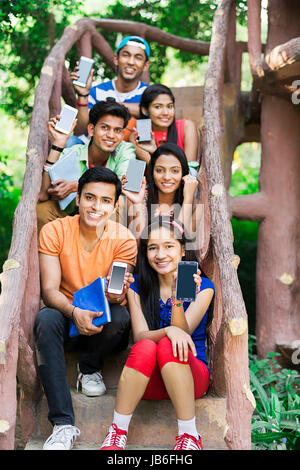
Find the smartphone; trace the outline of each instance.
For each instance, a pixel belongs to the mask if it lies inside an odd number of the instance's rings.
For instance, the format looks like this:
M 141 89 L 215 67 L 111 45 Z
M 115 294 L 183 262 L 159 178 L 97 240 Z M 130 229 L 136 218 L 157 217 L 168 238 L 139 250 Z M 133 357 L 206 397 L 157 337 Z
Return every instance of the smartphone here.
M 184 301 L 195 301 L 196 297 L 196 291 L 197 287 L 194 279 L 193 274 L 197 274 L 198 263 L 193 261 L 189 262 L 190 261 L 180 261 L 178 264 L 177 276 L 176 285 L 176 299 Z
M 144 175 L 146 164 L 144 161 L 135 159 L 131 159 L 129 162 L 128 167 L 126 173 L 127 181 L 124 186 L 124 189 L 134 192 L 139 192 L 141 187 L 142 181 Z
M 114 262 L 112 266 L 112 269 L 109 283 L 108 288 L 108 292 L 114 294 L 121 294 L 123 290 L 123 283 L 125 274 L 127 269 L 127 265 L 126 263 L 118 262 Z
M 71 130 L 72 126 L 72 125 L 77 115 L 78 111 L 77 109 L 65 104 L 62 109 L 60 115 L 60 119 L 57 123 L 55 127 L 55 129 L 68 135 Z
M 137 120 L 136 121 L 136 127 L 138 134 L 138 141 L 140 142 L 151 141 L 152 136 L 151 135 L 152 126 L 151 119 L 139 119 Z
M 92 68 L 93 66 L 94 60 L 83 56 L 80 57 L 78 68 L 79 66 L 78 74 L 79 76 L 77 80 L 73 80 L 73 84 L 75 84 L 82 87 L 86 87 L 87 82 Z

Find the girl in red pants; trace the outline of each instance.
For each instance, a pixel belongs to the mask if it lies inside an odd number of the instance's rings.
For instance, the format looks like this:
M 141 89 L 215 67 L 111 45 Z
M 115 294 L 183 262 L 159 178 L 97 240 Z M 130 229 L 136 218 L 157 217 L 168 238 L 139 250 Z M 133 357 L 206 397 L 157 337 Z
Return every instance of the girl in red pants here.
M 145 230 L 140 240 L 135 280 L 128 292 L 128 300 L 134 339 L 135 342 L 121 375 L 116 400 L 113 422 L 102 445 L 101 450 L 116 450 L 125 448 L 128 428 L 133 412 L 141 399 L 156 400 L 171 399 L 178 421 L 178 433 L 173 450 L 202 450 L 201 438 L 198 433 L 195 420 L 195 399 L 200 397 L 207 391 L 209 384 L 209 372 L 206 359 L 206 331 L 209 308 L 214 295 L 214 286 L 210 280 L 200 276 L 200 271 L 193 277 L 197 287 L 197 296 L 194 302 L 180 302 L 175 299 L 175 288 L 178 262 L 182 260 L 191 260 L 193 253 L 185 250 L 186 240 L 182 224 L 167 217 L 160 217 Z

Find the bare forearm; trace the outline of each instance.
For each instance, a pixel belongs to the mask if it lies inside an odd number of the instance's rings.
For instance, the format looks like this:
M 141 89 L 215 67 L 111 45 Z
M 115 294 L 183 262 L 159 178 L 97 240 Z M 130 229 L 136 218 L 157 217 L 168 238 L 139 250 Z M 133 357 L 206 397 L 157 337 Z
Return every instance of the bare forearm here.
M 43 170 L 41 187 L 39 195 L 39 201 L 45 201 L 49 199 L 48 190 L 51 185 L 51 181 L 48 172 L 44 171 Z M 59 152 L 55 150 L 51 149 L 47 160 L 53 164 L 58 160 L 60 156 L 60 152 Z M 53 165 L 49 164 L 49 166 L 46 162 L 45 166 L 51 167 Z
M 143 339 L 149 339 L 157 343 L 163 338 L 167 335 L 167 328 L 161 328 L 163 329 L 148 331 L 150 330 L 143 331 L 135 335 L 134 338 L 135 342 L 137 342 Z
M 42 298 L 46 306 L 58 310 L 64 315 L 68 318 L 71 318 L 73 309 L 73 306 L 64 294 L 57 290 L 53 288 L 47 288 L 43 289 L 42 287 Z
M 83 106 L 78 105 L 77 107 L 78 111 L 77 118 L 77 124 L 75 129 L 74 130 L 74 134 L 78 136 L 86 133 L 89 120 L 89 110 L 87 105 Z M 82 101 L 82 104 L 87 104 L 87 98 L 84 98 L 85 101 Z M 80 99 L 82 98 L 78 97 L 80 103 Z
M 178 216 L 178 220 L 182 222 L 184 226 L 187 230 L 190 235 L 192 234 L 195 229 L 194 225 L 193 208 L 193 204 L 192 202 L 186 203 L 185 201 L 182 205 L 180 212 Z
M 172 307 L 171 322 L 171 326 L 176 326 L 189 334 L 190 334 L 190 329 L 185 316 L 184 310 L 182 305 L 180 306 L 176 306 L 176 305 Z
M 129 230 L 133 233 L 136 238 L 139 238 L 143 229 L 144 229 L 145 223 L 145 217 L 144 212 L 145 208 L 144 204 L 134 204 L 129 201 L 128 202 L 128 226 Z

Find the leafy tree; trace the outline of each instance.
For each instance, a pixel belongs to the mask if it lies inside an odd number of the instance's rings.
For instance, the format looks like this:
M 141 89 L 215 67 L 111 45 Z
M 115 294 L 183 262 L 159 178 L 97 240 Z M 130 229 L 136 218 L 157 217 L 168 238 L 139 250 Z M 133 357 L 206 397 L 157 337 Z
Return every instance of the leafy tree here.
M 10 85 L 2 88 L 1 101 L 3 108 L 11 115 L 18 118 L 19 123 L 28 124 L 33 104 L 33 93 L 38 80 L 43 61 L 56 41 L 62 34 L 65 27 L 75 20 L 84 15 L 84 0 L 0 0 L 0 44 L 1 50 L 0 73 L 1 81 Z M 212 22 L 218 0 L 187 0 L 183 2 L 179 0 L 117 0 L 114 4 L 108 7 L 106 13 L 101 13 L 102 17 L 121 19 L 148 23 L 173 34 L 194 39 L 209 41 L 211 36 Z M 151 81 L 159 81 L 168 62 L 166 55 L 166 47 L 152 42 L 151 47 Z M 201 57 L 178 51 L 175 56 L 181 61 L 191 67 L 198 65 L 201 60 L 207 60 Z M 114 74 L 99 56 L 95 54 L 95 68 L 102 77 L 112 78 Z M 243 25 L 246 20 L 246 0 L 237 0 L 238 21 Z M 116 33 L 106 31 L 102 34 L 115 50 L 117 37 Z M 72 68 L 75 61 L 75 51 L 70 51 L 68 57 Z M 99 10 L 92 15 L 99 17 Z
M 4 81 L 10 85 L 2 89 L 2 97 L 1 102 L 3 109 L 11 115 L 18 118 L 18 122 L 27 124 L 32 110 L 33 102 L 33 93 L 38 80 L 44 59 L 50 51 L 55 42 L 62 34 L 65 27 L 72 22 L 74 15 L 82 14 L 83 0 L 0 0 L 0 44 L 1 50 L 0 73 Z

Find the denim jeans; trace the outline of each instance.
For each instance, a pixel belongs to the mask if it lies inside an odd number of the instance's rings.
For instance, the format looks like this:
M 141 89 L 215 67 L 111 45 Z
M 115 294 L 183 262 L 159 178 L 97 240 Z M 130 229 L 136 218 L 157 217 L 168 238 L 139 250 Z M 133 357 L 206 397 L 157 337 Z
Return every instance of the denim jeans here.
M 80 335 L 74 338 L 69 338 L 69 320 L 58 310 L 46 307 L 39 312 L 36 318 L 34 326 L 34 333 L 39 370 L 42 383 L 47 400 L 49 409 L 48 419 L 53 424 L 74 424 L 75 420 L 71 396 L 66 376 L 65 349 L 78 349 L 83 351 L 79 361 L 79 369 L 84 374 L 91 374 L 102 369 L 104 360 L 108 355 L 126 348 L 128 344 L 130 325 L 130 317 L 127 309 L 117 304 L 110 304 L 112 321 L 103 328 L 102 332 L 96 335 L 88 336 Z

